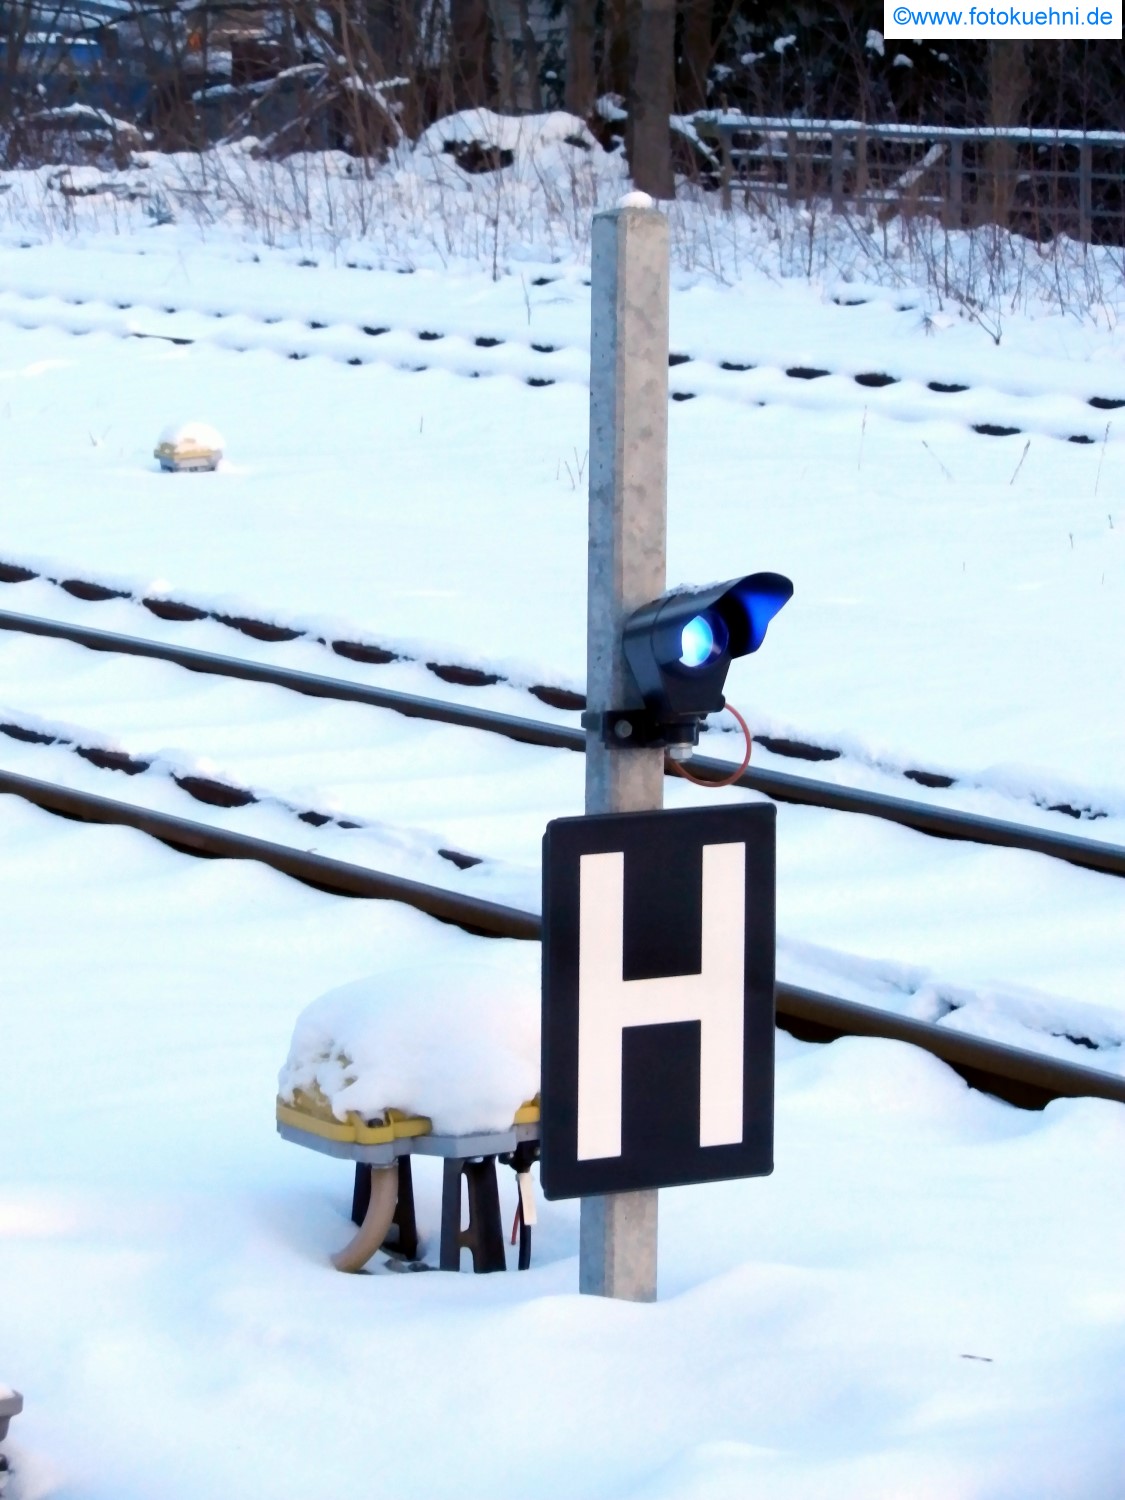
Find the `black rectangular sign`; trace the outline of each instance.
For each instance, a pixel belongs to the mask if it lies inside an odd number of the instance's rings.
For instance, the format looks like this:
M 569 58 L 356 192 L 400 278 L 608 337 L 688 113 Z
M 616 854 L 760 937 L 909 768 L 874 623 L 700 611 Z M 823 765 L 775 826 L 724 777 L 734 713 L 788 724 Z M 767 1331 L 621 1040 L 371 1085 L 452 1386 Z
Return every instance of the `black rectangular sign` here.
M 562 819 L 549 823 L 544 839 L 543 876 L 541 1184 L 546 1198 L 556 1199 L 768 1174 L 772 1170 L 774 1053 L 775 808 L 756 803 L 698 810 L 660 811 Z

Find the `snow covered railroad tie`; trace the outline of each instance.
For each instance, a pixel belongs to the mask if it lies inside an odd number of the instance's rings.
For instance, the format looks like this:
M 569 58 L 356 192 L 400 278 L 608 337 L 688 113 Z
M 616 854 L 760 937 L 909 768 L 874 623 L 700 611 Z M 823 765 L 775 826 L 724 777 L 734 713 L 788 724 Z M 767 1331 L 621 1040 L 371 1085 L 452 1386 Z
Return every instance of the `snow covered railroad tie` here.
M 539 1154 L 538 1038 L 539 994 L 532 966 L 519 971 L 477 962 L 462 964 L 420 964 L 333 989 L 307 1008 L 298 1019 L 286 1064 L 280 1074 L 276 1112 L 277 1130 L 284 1139 L 356 1164 L 352 1217 L 358 1231 L 346 1247 L 331 1258 L 339 1271 L 360 1271 L 382 1247 L 414 1263 L 419 1254 L 410 1156 L 434 1156 L 444 1160 L 439 1268 L 458 1271 L 462 1247 L 470 1250 L 475 1272 L 505 1270 L 506 1260 L 496 1170 L 498 1160 L 516 1172 L 520 1270 L 528 1268 L 535 1211 L 531 1169 Z M 462 1178 L 467 1188 L 469 1223 L 462 1229 Z

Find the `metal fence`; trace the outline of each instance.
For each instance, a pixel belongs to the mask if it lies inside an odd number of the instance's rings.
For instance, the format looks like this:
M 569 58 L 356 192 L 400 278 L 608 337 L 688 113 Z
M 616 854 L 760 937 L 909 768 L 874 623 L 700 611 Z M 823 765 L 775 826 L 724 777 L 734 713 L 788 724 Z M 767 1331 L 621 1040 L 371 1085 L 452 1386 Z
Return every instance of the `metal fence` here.
M 826 199 L 836 212 L 848 207 L 889 217 L 896 213 L 937 215 L 949 228 L 996 221 L 1043 240 L 1064 233 L 1087 242 L 1125 244 L 1125 133 L 1019 128 L 971 128 L 758 117 L 710 111 L 691 117 L 701 139 L 717 149 L 723 205 L 729 209 L 740 190 L 746 202 L 777 197 L 791 204 Z

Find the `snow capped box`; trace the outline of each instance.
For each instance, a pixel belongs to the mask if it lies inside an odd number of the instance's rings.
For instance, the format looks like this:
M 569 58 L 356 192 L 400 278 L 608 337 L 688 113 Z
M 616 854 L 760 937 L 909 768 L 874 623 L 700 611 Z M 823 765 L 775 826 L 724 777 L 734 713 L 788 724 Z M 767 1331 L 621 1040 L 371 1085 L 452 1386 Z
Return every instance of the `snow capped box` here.
M 508 1130 L 538 1092 L 540 995 L 537 953 L 511 952 L 508 963 L 431 961 L 398 968 L 331 990 L 307 1007 L 297 1020 L 287 1061 L 279 1076 L 278 1116 L 309 1131 L 336 1139 L 357 1139 L 354 1132 L 387 1131 L 396 1139 L 408 1122 L 426 1121 L 438 1135 Z
M 224 440 L 215 428 L 203 423 L 190 423 L 168 426 L 162 432 L 153 453 L 163 469 L 172 472 L 214 470 L 223 456 Z

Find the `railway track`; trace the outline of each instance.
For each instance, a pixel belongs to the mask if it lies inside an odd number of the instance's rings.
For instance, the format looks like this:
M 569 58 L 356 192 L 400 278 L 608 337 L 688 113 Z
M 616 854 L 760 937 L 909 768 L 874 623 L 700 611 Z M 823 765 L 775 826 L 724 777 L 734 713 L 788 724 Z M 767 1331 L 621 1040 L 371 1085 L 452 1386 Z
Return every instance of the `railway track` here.
M 281 621 L 225 613 L 191 601 L 139 594 L 89 578 L 46 576 L 34 567 L 10 558 L 0 558 L 0 584 L 16 584 L 39 579 L 70 597 L 92 604 L 117 600 L 133 603 L 165 622 L 213 621 L 236 635 L 270 644 L 300 641 L 322 647 L 333 655 L 371 667 L 418 659 L 370 639 L 327 639 Z M 444 683 L 464 688 L 483 688 L 503 683 L 525 692 L 551 709 L 576 712 L 586 707 L 583 695 L 571 689 L 540 682 L 518 682 L 497 672 L 438 660 L 425 660 L 418 663 Z M 0 627 L 68 638 L 98 649 L 114 649 L 108 632 L 99 632 L 76 624 L 33 617 L 0 609 Z M 774 755 L 806 762 L 829 762 L 844 758 L 840 748 L 802 738 L 758 734 L 755 741 Z M 955 777 L 918 766 L 889 765 L 881 761 L 875 768 L 929 789 L 948 789 L 960 785 Z M 1107 816 L 1105 809 L 1034 795 L 1035 806 L 1077 820 L 1097 820 Z M 145 654 L 150 649 L 146 639 L 121 636 L 121 640 L 136 640 L 135 654 Z
M 200 857 L 254 860 L 319 890 L 343 897 L 396 900 L 476 935 L 534 941 L 540 937 L 541 920 L 537 914 L 274 843 L 9 772 L 0 772 L 0 794 L 12 794 L 68 819 L 133 828 L 181 852 Z M 1125 1078 L 973 1036 L 798 986 L 778 984 L 775 993 L 777 1025 L 802 1040 L 829 1042 L 843 1036 L 860 1036 L 898 1041 L 917 1046 L 948 1064 L 971 1085 L 1024 1108 L 1038 1108 L 1059 1097 L 1092 1097 L 1125 1103 Z
M 129 826 L 193 855 L 252 859 L 333 894 L 400 900 L 472 932 L 530 941 L 539 933 L 537 914 L 471 894 L 272 841 L 11 772 L 0 772 L 0 792 L 10 792 L 62 816 Z M 1061 1095 L 1088 1092 L 1106 1098 L 1125 1098 L 1125 1080 L 1021 1049 L 1007 1047 L 820 992 L 782 984 L 777 991 L 778 1022 L 799 1037 L 822 1041 L 841 1035 L 868 1035 L 913 1043 L 946 1060 L 973 1084 L 1027 1107 Z M 274 685 L 320 699 L 334 699 L 496 735 L 518 742 L 580 753 L 586 741 L 581 729 L 564 723 L 553 724 L 320 675 L 75 625 L 2 612 L 0 629 L 78 643 L 100 652 L 155 658 L 203 675 Z M 929 832 L 1044 853 L 1114 874 L 1125 873 L 1125 852 L 1105 844 L 970 816 L 769 771 L 752 771 L 741 783 L 779 799 L 881 816 Z M 239 807 L 249 800 L 245 788 L 212 780 L 177 778 L 182 790 L 221 807 Z M 433 849 L 463 869 L 479 860 L 458 850 Z M 724 774 L 727 763 L 696 757 L 696 771 Z M 289 805 L 289 812 L 319 826 L 325 816 Z M 87 754 L 94 764 L 135 774 L 135 768 Z M 346 829 L 357 823 L 338 818 Z
M 264 794 L 259 785 L 181 769 L 158 754 L 142 756 L 121 750 L 116 736 L 58 727 L 7 708 L 0 734 L 65 747 L 104 772 L 118 772 L 131 788 L 162 776 L 199 802 L 237 811 L 251 803 L 287 813 L 290 822 L 250 821 L 260 838 L 175 815 L 175 796 L 140 792 L 163 806 L 146 807 L 42 778 L 34 756 L 0 776 L 0 792 L 11 792 L 63 816 L 132 826 L 196 856 L 252 858 L 333 894 L 403 900 L 441 919 L 491 935 L 533 938 L 539 918 L 525 907 L 534 880 L 526 848 L 517 852 L 518 867 L 440 838 L 340 814 L 339 809 Z M 203 679 L 258 684 L 290 691 L 295 699 L 336 701 L 572 755 L 585 750 L 585 734 L 573 723 L 544 721 L 310 672 L 95 629 L 74 623 L 0 611 L 0 631 L 79 645 L 103 657 L 140 658 L 185 670 Z M 753 767 L 741 777 L 742 786 L 784 803 L 877 817 L 929 835 L 1045 855 L 1101 874 L 1125 875 L 1125 851 L 1110 844 L 771 771 Z M 1016 1102 L 1040 1102 L 1051 1095 L 1034 1068 L 1004 1081 L 985 1057 L 971 1050 L 978 1038 L 816 990 L 781 984 L 778 1003 L 782 1025 L 802 1037 L 865 1034 L 915 1041 L 959 1067 L 965 1077 Z M 1098 1042 L 1082 1037 L 1082 1024 L 1047 1024 L 1047 1030 L 1092 1048 L 1118 1046 L 1112 1027 Z M 365 846 L 357 832 L 317 841 L 331 855 L 305 850 L 310 825 L 326 833 L 367 827 L 374 835 Z M 730 772 L 727 762 L 696 756 L 694 771 L 717 778 Z M 474 888 L 452 871 L 438 878 L 436 859 L 485 876 Z M 1046 1064 L 1053 1059 L 1019 1048 L 1000 1048 Z M 395 753 L 408 770 L 411 741 Z M 266 702 L 247 706 L 253 723 Z M 445 813 L 429 820 L 440 835 Z M 254 635 L 254 620 L 235 625 Z M 360 724 L 357 742 L 368 743 Z
M 583 753 L 586 733 L 576 726 L 537 720 L 198 650 L 0 610 L 0 630 L 68 641 L 96 651 L 165 661 L 196 673 L 272 685 L 311 697 L 366 705 L 414 718 L 494 734 L 524 744 Z M 878 818 L 932 836 L 1031 852 L 1105 874 L 1125 877 L 1125 849 L 1104 842 L 780 772 L 750 766 L 737 779 L 736 784 L 780 802 Z M 255 799 L 246 787 L 198 779 L 184 788 L 201 800 L 233 807 Z M 104 747 L 80 743 L 77 751 L 93 763 L 127 772 L 148 769 L 148 764 L 107 761 Z M 62 738 L 29 722 L 13 722 L 11 713 L 0 730 L 17 738 Z M 694 774 L 718 780 L 730 774 L 727 762 L 696 755 L 690 764 Z M 307 822 L 329 821 L 317 809 L 292 809 Z M 456 863 L 475 861 L 475 855 L 441 851 Z
M 272 266 L 267 290 L 256 268 L 223 265 L 219 278 L 234 276 L 239 286 L 216 286 L 203 295 L 188 283 L 171 292 L 167 264 L 146 251 L 130 259 L 127 279 L 111 292 L 104 271 L 90 277 L 81 264 L 67 266 L 64 277 L 44 276 L 39 260 L 33 273 L 9 254 L 0 291 L 12 313 L 37 310 L 48 319 L 86 319 L 83 327 L 130 331 L 121 313 L 197 321 L 199 329 L 211 331 L 232 344 L 243 329 L 279 329 L 288 336 L 316 335 L 323 346 L 340 337 L 362 340 L 391 336 L 431 345 L 450 340 L 475 349 L 485 361 L 499 361 L 498 349 L 525 355 L 577 357 L 583 380 L 589 341 L 573 337 L 574 315 L 553 316 L 554 288 L 583 299 L 590 280 L 559 267 L 546 268 L 523 284 L 525 296 L 517 314 L 494 281 L 467 307 L 459 302 L 435 314 L 430 296 L 404 296 L 402 277 L 414 274 L 408 266 L 392 271 L 348 261 L 346 270 L 373 272 L 384 285 L 382 298 L 353 277 L 328 283 L 296 273 L 296 265 Z M 716 354 L 712 336 L 702 348 L 690 327 L 682 329 L 669 356 L 670 367 L 710 367 L 722 374 L 740 374 L 768 367 L 798 381 L 839 375 L 870 391 L 912 382 L 940 396 L 959 395 L 971 388 L 974 365 L 929 346 L 921 359 L 896 338 L 894 351 L 865 365 L 853 359 L 844 367 L 809 344 L 794 361 L 787 331 L 762 331 L 757 320 L 748 328 L 729 334 Z M 1024 400 L 1067 393 L 1100 412 L 1125 407 L 1125 385 L 1104 369 L 1077 370 L 1066 361 L 1038 361 L 1036 367 L 993 353 L 987 384 L 994 393 Z M 854 282 L 838 286 L 829 300 L 835 309 L 870 308 L 887 300 Z M 890 301 L 896 313 L 924 317 L 924 297 L 905 289 Z M 530 305 L 547 331 L 533 335 L 524 311 Z M 319 269 L 316 257 L 302 256 L 300 269 Z M 834 313 L 839 328 L 852 321 L 853 313 Z M 584 306 L 576 319 L 584 334 L 587 325 Z M 279 295 L 278 271 L 290 289 Z M 126 263 L 115 255 L 114 270 Z
M 376 364 L 413 371 L 440 370 L 469 378 L 498 374 L 514 375 L 531 388 L 588 383 L 588 349 L 578 345 L 514 337 L 505 331 L 472 333 L 454 328 L 396 326 L 386 321 L 355 325 L 297 316 L 290 309 L 273 315 L 120 299 L 110 302 L 94 296 L 63 296 L 0 289 L 0 320 L 26 330 L 50 328 L 73 334 L 100 332 L 118 338 L 162 340 L 182 347 L 200 344 L 237 353 L 264 351 L 297 361 L 320 355 L 354 367 Z M 765 350 L 720 360 L 688 351 L 670 351 L 669 399 L 684 403 L 704 394 L 743 405 L 787 404 L 818 409 L 824 402 L 814 383 L 829 381 L 836 401 L 862 412 L 870 407 L 898 420 L 959 420 L 973 433 L 990 437 L 1038 435 L 1085 445 L 1111 440 L 1104 414 L 1125 407 L 1125 392 L 1117 388 L 1063 393 L 1029 387 L 1025 379 L 978 391 L 962 380 L 912 368 L 856 370 L 778 359 L 776 351 Z

